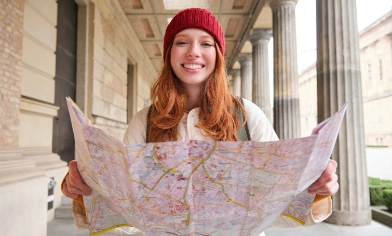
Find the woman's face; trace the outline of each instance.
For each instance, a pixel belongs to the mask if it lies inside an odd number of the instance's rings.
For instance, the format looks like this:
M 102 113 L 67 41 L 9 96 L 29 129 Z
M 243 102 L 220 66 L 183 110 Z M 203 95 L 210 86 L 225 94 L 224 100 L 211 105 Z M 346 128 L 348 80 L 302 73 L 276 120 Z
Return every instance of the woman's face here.
M 174 39 L 171 51 L 171 57 L 170 61 L 172 69 L 176 75 L 182 82 L 187 89 L 196 85 L 204 85 L 204 83 L 214 70 L 216 62 L 216 56 L 215 41 L 213 37 L 204 30 L 193 28 L 182 30 L 177 34 Z

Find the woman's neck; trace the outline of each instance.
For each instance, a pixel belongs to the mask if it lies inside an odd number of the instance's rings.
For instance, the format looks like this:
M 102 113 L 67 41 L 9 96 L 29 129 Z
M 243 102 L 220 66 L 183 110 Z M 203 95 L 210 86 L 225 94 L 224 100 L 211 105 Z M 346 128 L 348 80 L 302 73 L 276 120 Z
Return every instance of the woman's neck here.
M 192 88 L 187 87 L 187 99 L 186 110 L 189 111 L 197 107 L 200 107 L 201 97 L 202 96 L 203 96 L 205 86 L 204 85 L 202 86 L 192 86 Z

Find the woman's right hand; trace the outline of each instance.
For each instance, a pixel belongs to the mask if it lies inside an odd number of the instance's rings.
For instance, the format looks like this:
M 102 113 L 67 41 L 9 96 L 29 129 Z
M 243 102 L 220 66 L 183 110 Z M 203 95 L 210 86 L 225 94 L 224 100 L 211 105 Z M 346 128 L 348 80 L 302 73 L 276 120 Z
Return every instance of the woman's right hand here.
M 78 195 L 83 195 L 87 196 L 91 194 L 91 189 L 86 185 L 82 179 L 80 174 L 77 168 L 77 162 L 76 160 L 72 160 L 69 164 L 69 168 L 68 173 L 66 176 L 61 189 L 64 195 L 70 198 L 74 199 L 78 197 Z

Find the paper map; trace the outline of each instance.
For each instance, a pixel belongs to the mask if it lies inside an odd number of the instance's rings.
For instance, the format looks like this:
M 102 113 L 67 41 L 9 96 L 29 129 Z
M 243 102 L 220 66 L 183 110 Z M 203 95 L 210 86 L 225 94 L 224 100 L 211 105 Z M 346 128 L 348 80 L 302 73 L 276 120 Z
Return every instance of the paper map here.
M 68 107 L 71 118 L 75 139 L 78 168 L 85 182 L 93 190 L 91 196 L 83 197 L 91 235 L 96 235 L 120 226 L 133 226 L 152 236 L 173 235 L 258 235 L 270 226 L 279 215 L 290 217 L 303 224 L 310 210 L 315 195 L 308 194 L 306 190 L 324 171 L 330 158 L 345 111 L 346 105 L 338 112 L 315 128 L 312 135 L 308 137 L 268 142 L 255 142 L 251 141 L 239 142 L 199 141 L 194 140 L 184 141 L 141 144 L 127 147 L 122 142 L 101 130 L 90 125 L 88 121 L 74 102 L 67 98 Z

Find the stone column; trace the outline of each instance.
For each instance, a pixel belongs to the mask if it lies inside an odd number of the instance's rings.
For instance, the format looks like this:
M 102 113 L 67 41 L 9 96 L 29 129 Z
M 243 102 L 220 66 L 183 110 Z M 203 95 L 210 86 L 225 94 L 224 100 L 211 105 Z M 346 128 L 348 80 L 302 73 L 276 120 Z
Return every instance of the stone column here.
M 272 121 L 272 115 L 270 99 L 269 73 L 268 52 L 268 43 L 272 35 L 272 29 L 254 29 L 249 37 L 252 44 L 252 62 L 253 68 L 252 72 L 253 78 L 253 84 L 252 97 L 253 102 L 261 108 L 271 123 Z
M 233 89 L 233 94 L 236 96 L 241 96 L 241 77 L 240 70 L 238 69 L 233 69 L 231 73 L 233 80 L 233 85 L 232 83 Z
M 273 28 L 274 50 L 274 117 L 273 122 L 276 133 L 280 139 L 287 139 L 299 137 L 300 133 L 299 95 L 299 84 L 298 79 L 297 56 L 295 8 L 297 0 L 271 0 L 269 3 L 273 13 Z
M 239 58 L 238 60 L 241 66 L 241 97 L 242 97 L 250 101 L 252 101 L 252 55 L 249 53 L 239 54 Z
M 318 117 L 319 122 L 335 113 L 344 103 L 348 102 L 345 118 L 342 123 L 340 133 L 332 157 L 339 165 L 337 170 L 340 188 L 337 194 L 333 196 L 333 213 L 326 221 L 334 224 L 345 225 L 360 225 L 371 224 L 371 213 L 369 205 L 369 194 L 367 174 L 364 132 L 363 109 L 358 35 L 357 27 L 356 0 L 318 0 L 316 4 L 317 18 L 317 83 Z

